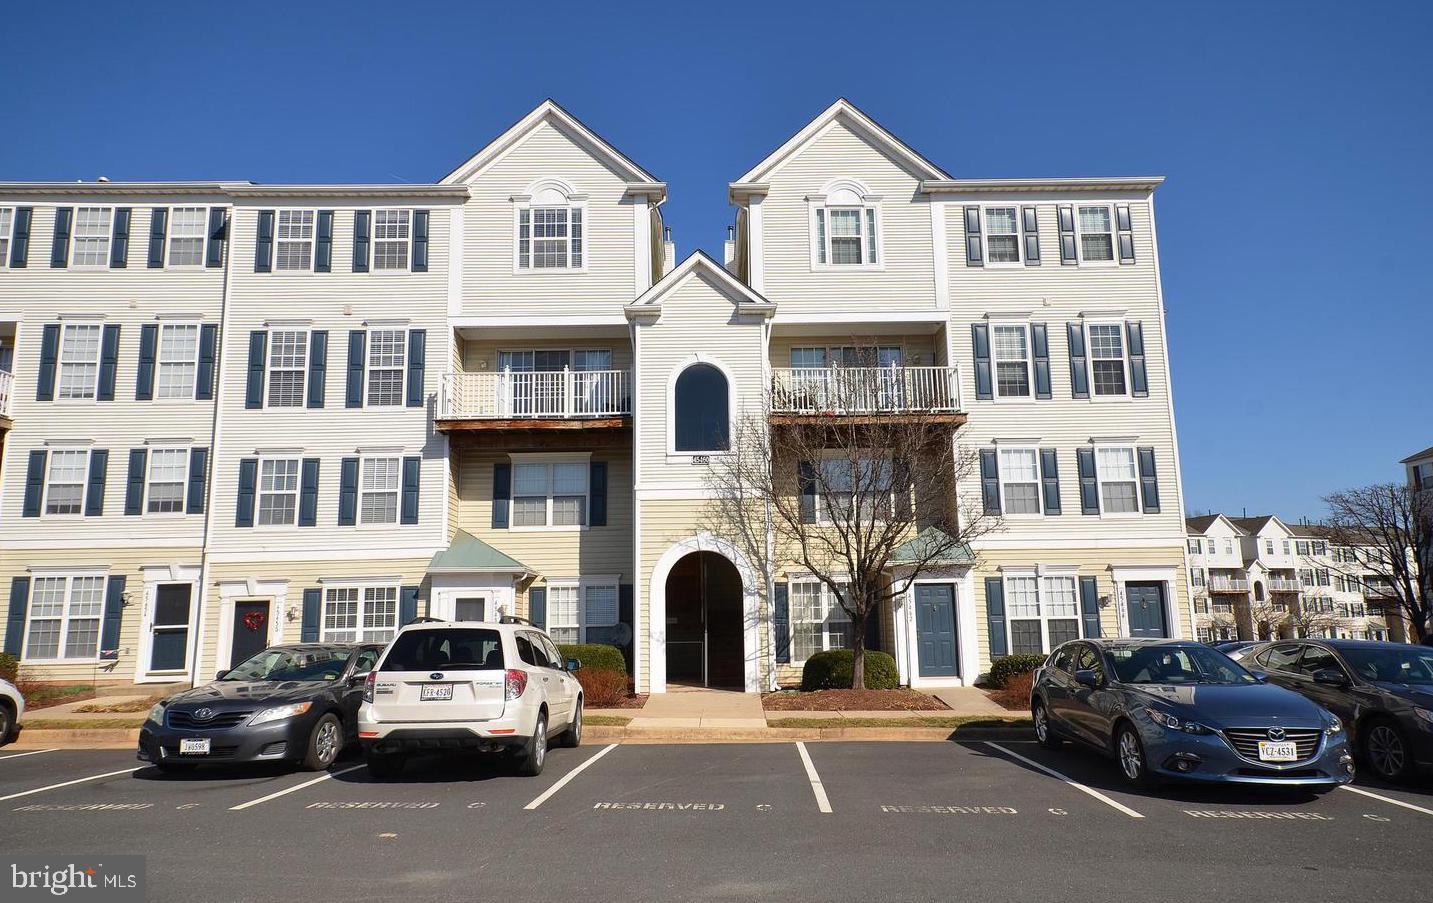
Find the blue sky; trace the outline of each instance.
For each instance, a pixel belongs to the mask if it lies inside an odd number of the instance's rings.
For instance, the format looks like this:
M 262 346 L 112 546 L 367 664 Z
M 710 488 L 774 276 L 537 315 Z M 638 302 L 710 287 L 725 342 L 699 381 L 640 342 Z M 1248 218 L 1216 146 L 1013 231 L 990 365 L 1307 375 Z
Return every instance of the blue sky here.
M 1433 3 L 843 3 L 680 3 L 347 3 L 150 5 L 25 4 L 7 11 L 0 37 L 0 179 L 247 179 L 270 181 L 433 181 L 549 95 L 671 185 L 665 213 L 683 255 L 698 246 L 717 253 L 731 215 L 724 186 L 839 95 L 847 96 L 940 166 L 963 178 L 1166 174 L 1157 209 L 1187 507 L 1316 516 L 1327 490 L 1399 477 L 1398 459 L 1433 443 L 1433 278 L 1433 78 L 1428 63 Z

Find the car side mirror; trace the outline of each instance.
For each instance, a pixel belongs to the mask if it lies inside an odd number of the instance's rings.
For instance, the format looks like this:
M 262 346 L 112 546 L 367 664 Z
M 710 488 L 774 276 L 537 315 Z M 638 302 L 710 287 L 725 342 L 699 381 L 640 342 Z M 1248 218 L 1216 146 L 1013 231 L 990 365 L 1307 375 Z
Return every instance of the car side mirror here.
M 1091 689 L 1095 689 L 1099 687 L 1100 683 L 1100 679 L 1097 671 L 1086 669 L 1075 671 L 1074 677 L 1077 683 Z
M 1339 688 L 1343 688 L 1348 686 L 1349 682 L 1343 673 L 1335 669 L 1323 669 L 1314 673 L 1313 678 L 1316 683 L 1323 685 Z
M 566 660 L 566 670 L 569 672 L 577 672 L 582 668 L 582 664 L 579 658 L 572 657 Z
M 221 680 L 225 678 L 230 671 L 226 669 L 217 671 L 215 676 L 215 680 Z

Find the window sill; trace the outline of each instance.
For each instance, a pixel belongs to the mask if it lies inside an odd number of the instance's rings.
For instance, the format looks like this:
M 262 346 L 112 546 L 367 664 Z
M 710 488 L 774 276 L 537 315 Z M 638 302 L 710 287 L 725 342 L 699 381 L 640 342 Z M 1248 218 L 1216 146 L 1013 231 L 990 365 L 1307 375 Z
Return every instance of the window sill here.
M 558 267 L 536 268 L 528 268 L 514 267 L 512 275 L 519 276 L 577 275 L 587 274 L 589 268 L 585 265 L 577 268 Z
M 886 269 L 884 264 L 835 265 L 829 264 L 811 264 L 811 273 L 815 275 L 835 275 L 855 273 L 882 273 Z
M 91 665 L 107 660 L 95 656 L 90 657 L 58 658 L 39 658 L 21 657 L 21 665 L 40 665 L 49 666 L 74 664 Z
M 590 525 L 550 525 L 540 526 L 533 525 L 529 526 L 511 526 L 508 528 L 509 532 L 532 532 L 536 533 L 547 532 L 570 532 L 574 533 L 586 531 L 590 529 Z

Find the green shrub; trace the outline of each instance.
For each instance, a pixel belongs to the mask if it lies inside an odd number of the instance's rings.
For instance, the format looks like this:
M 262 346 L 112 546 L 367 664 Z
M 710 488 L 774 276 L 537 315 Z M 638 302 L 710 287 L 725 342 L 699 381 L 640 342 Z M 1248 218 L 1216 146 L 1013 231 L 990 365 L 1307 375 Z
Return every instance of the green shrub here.
M 625 675 L 627 671 L 626 661 L 620 648 L 611 645 L 587 643 L 588 644 L 558 644 L 558 649 L 564 660 L 574 657 L 581 662 L 584 669 L 617 671 Z
M 992 687 L 996 689 L 1004 688 L 1008 680 L 1014 675 L 1033 672 L 1044 663 L 1046 656 L 1037 654 L 1024 654 L 1020 655 L 1010 655 L 994 660 L 989 673 L 989 681 Z
M 834 650 L 815 654 L 808 658 L 803 667 L 801 689 L 805 691 L 825 689 L 850 689 L 852 681 L 854 654 L 849 650 Z M 887 653 L 867 650 L 865 654 L 865 688 L 870 689 L 894 689 L 899 687 L 899 675 L 895 659 Z
M 15 656 L 5 653 L 0 653 L 0 678 L 13 683 L 17 682 L 19 667 L 19 659 Z

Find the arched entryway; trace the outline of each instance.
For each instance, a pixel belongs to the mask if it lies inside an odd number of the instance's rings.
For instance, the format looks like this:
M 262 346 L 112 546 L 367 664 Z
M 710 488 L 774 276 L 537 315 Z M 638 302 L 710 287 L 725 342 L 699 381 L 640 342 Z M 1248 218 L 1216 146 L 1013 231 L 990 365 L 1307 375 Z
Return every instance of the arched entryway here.
M 671 568 L 665 582 L 666 624 L 666 677 L 668 684 L 741 688 L 745 686 L 744 603 L 742 578 L 736 566 L 721 554 L 711 551 L 696 551 L 683 556 Z

